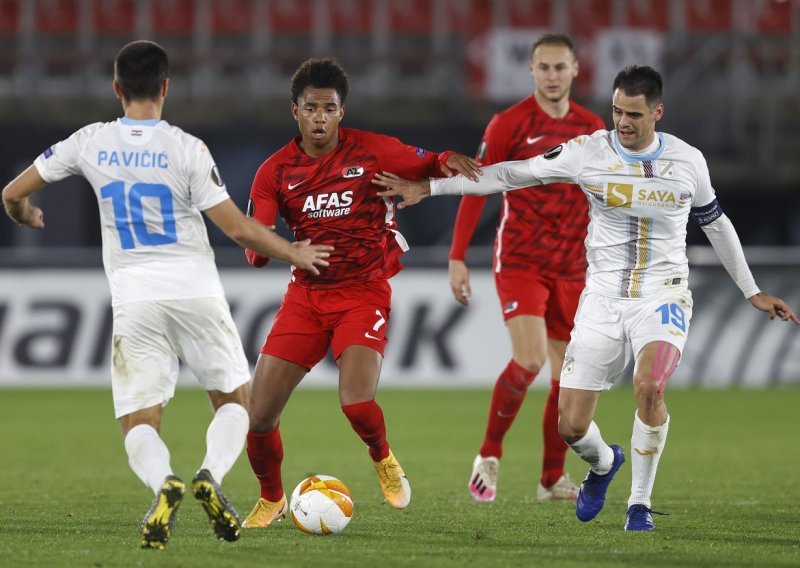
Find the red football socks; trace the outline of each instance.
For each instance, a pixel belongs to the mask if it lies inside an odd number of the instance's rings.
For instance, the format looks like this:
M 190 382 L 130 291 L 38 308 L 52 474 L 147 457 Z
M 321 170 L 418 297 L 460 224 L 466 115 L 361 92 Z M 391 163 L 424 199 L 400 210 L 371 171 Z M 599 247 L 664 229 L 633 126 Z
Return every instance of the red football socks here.
M 342 410 L 350 422 L 353 429 L 369 447 L 369 453 L 373 461 L 378 462 L 389 456 L 389 447 L 386 437 L 386 431 L 383 413 L 380 406 L 373 400 L 352 404 L 342 406 Z
M 502 446 L 503 438 L 513 422 L 519 410 L 529 387 L 538 374 L 532 373 L 523 368 L 512 359 L 500 375 L 495 385 L 490 406 L 487 428 L 484 440 L 480 450 L 480 455 L 484 457 L 502 457 Z
M 558 430 L 558 405 L 560 382 L 551 380 L 551 387 L 545 405 L 543 413 L 543 439 L 544 443 L 543 464 L 541 483 L 546 488 L 550 487 L 556 483 L 564 473 L 565 460 L 568 447 L 561 437 Z
M 279 430 L 277 426 L 273 431 L 266 433 L 249 432 L 247 436 L 247 453 L 252 469 L 260 483 L 260 497 L 269 501 L 276 502 L 280 500 L 284 493 L 282 488 L 281 467 L 283 456 L 283 448 Z

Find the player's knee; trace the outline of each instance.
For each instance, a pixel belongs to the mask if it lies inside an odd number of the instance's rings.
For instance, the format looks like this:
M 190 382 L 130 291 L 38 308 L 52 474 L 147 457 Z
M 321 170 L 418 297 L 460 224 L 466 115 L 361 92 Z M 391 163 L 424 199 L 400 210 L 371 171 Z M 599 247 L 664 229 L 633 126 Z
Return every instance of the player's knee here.
M 651 410 L 655 408 L 663 402 L 663 394 L 659 389 L 660 381 L 651 376 L 634 382 L 634 391 L 638 406 L 644 410 Z
M 251 432 L 262 433 L 267 433 L 272 431 L 279 426 L 280 419 L 280 415 L 276 416 L 257 407 L 257 405 L 252 405 L 249 411 L 249 429 Z
M 524 394 L 535 379 L 537 375 L 538 369 L 535 371 L 531 371 L 517 362 L 515 359 L 512 359 L 500 377 L 499 381 L 510 391 L 517 391 L 524 396 Z
M 588 424 L 584 424 L 584 420 L 578 420 L 560 413 L 558 426 L 559 434 L 566 444 L 570 445 L 575 443 L 584 437 L 588 431 Z
M 668 381 L 674 372 L 680 360 L 681 354 L 680 350 L 675 346 L 668 343 L 660 343 L 654 356 L 652 367 L 648 368 L 644 365 L 637 372 L 634 378 L 634 384 L 637 394 L 648 398 L 652 396 L 659 397 L 664 391 Z
M 545 358 L 534 354 L 526 354 L 521 356 L 515 356 L 513 360 L 518 366 L 529 374 L 533 375 L 534 378 L 545 362 Z M 531 382 L 534 380 L 531 377 Z
M 249 389 L 248 385 L 241 385 L 231 392 L 230 393 L 226 393 L 219 391 L 208 391 L 209 397 L 215 410 L 226 404 L 237 404 L 241 406 L 247 411 L 249 408 Z

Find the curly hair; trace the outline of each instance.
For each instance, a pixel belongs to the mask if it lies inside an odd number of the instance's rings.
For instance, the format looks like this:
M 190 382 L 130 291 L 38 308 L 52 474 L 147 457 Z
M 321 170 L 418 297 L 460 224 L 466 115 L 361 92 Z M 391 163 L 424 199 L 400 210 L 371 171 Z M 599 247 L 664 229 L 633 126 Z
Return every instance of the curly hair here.
M 349 90 L 349 84 L 347 75 L 342 66 L 335 60 L 330 58 L 320 59 L 311 58 L 302 63 L 293 76 L 291 82 L 291 102 L 297 105 L 299 97 L 307 87 L 325 89 L 332 88 L 338 93 L 341 104 L 344 104 Z

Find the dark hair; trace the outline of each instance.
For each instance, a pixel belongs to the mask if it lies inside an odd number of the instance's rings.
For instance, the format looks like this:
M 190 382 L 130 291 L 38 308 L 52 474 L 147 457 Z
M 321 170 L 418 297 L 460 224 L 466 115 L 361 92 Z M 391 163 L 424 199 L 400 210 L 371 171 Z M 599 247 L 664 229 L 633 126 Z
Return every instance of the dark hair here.
M 123 96 L 127 101 L 140 100 L 156 100 L 160 94 L 163 81 L 169 76 L 169 65 L 166 51 L 155 42 L 140 40 L 127 44 L 120 50 L 115 59 L 115 78 L 119 85 Z
M 653 106 L 661 102 L 663 84 L 661 76 L 656 70 L 651 67 L 632 64 L 627 66 L 618 73 L 613 83 L 613 90 L 619 89 L 629 96 L 633 96 L 644 95 L 647 104 Z
M 299 97 L 307 87 L 326 89 L 330 88 L 335 89 L 339 96 L 341 104 L 344 104 L 349 90 L 349 84 L 347 75 L 342 66 L 335 60 L 330 58 L 320 59 L 311 58 L 302 63 L 293 76 L 291 82 L 291 102 L 297 105 Z
M 565 34 L 557 34 L 550 33 L 540 36 L 534 43 L 531 50 L 531 59 L 535 51 L 540 45 L 555 46 L 562 46 L 568 48 L 575 57 L 576 55 L 575 47 L 570 37 Z

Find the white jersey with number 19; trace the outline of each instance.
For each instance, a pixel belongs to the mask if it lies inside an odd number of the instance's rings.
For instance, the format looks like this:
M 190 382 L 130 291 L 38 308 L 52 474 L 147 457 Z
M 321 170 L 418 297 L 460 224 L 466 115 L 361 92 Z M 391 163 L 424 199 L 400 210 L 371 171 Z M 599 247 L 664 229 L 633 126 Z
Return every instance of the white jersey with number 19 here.
M 34 164 L 43 180 L 50 183 L 72 175 L 81 175 L 92 185 L 98 201 L 102 228 L 103 260 L 111 291 L 113 305 L 142 300 L 164 300 L 224 296 L 201 212 L 226 200 L 229 196 L 208 149 L 202 141 L 161 120 L 134 120 L 122 118 L 114 122 L 90 124 L 48 149 L 35 160 Z
M 484 168 L 484 174 L 476 184 L 462 177 L 431 180 L 431 194 L 482 194 L 557 182 L 575 183 L 581 187 L 590 204 L 590 222 L 585 243 L 587 252 L 587 289 L 612 297 L 639 298 L 649 296 L 666 286 L 685 285 L 689 270 L 686 254 L 686 227 L 691 208 L 701 208 L 716 201 L 705 160 L 700 151 L 669 134 L 656 133 L 658 142 L 648 154 L 631 154 L 621 147 L 614 131 L 600 130 L 589 136 L 581 136 L 528 160 L 495 164 Z

